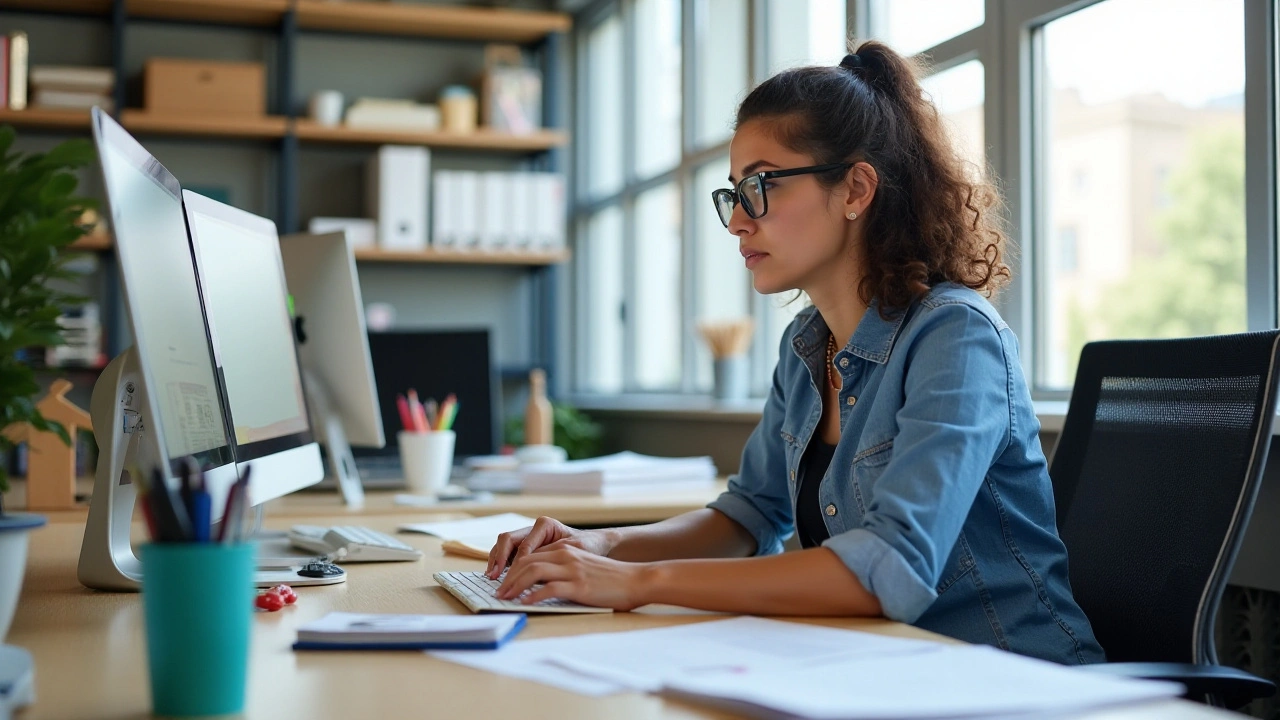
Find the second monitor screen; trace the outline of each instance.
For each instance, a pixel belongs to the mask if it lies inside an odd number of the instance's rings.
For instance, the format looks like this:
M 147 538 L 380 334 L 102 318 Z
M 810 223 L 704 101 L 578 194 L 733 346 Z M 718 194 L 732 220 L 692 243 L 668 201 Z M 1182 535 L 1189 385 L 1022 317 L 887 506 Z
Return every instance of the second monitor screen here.
M 240 457 L 241 462 L 273 451 L 271 441 L 307 432 L 309 426 L 286 299 L 286 293 L 274 235 L 254 232 L 249 229 L 200 212 L 192 212 L 193 230 L 199 241 L 196 245 L 211 319 L 237 445 L 247 457 Z

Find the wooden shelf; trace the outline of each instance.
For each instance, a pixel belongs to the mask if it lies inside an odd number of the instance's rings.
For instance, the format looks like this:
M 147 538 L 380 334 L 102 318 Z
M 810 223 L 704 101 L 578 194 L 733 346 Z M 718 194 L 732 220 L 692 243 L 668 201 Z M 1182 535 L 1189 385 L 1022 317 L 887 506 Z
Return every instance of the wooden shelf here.
M 126 11 L 130 16 L 188 21 L 201 21 L 236 25 L 269 26 L 278 25 L 289 8 L 289 0 L 126 0 Z
M 74 14 L 107 15 L 110 11 L 113 0 L 0 0 L 0 9 L 35 10 L 45 12 L 53 12 Z
M 361 248 L 354 251 L 356 261 L 368 262 L 435 263 L 487 265 L 516 265 L 529 266 L 558 264 L 569 260 L 571 254 L 569 250 L 541 251 L 492 251 L 494 252 L 429 249 L 418 251 L 392 251 L 373 248 Z
M 98 252 L 112 250 L 114 246 L 112 238 L 108 233 L 96 233 L 91 235 L 87 235 L 82 237 L 70 245 L 67 249 L 75 251 Z
M 482 129 L 467 134 L 392 130 L 368 128 L 351 128 L 343 126 L 322 126 L 307 120 L 300 120 L 295 123 L 295 131 L 300 140 L 315 142 L 358 144 L 407 144 L 441 148 L 453 148 L 475 150 L 528 152 L 544 151 L 567 143 L 567 135 L 563 132 L 544 130 L 525 135 L 499 133 Z
M 258 118 L 159 115 L 136 109 L 124 111 L 121 119 L 125 128 L 132 132 L 168 135 L 273 139 L 285 137 L 287 129 L 287 119 L 281 116 L 269 116 Z
M 541 40 L 551 33 L 568 31 L 571 27 L 571 17 L 565 13 L 493 9 L 440 5 L 417 5 L 365 2 L 335 2 L 331 0 L 298 0 L 297 15 L 299 27 L 309 29 L 376 34 L 409 35 L 453 39 L 499 41 L 525 44 Z
M 69 110 L 34 108 L 21 110 L 0 109 L 0 124 L 11 124 L 18 127 L 60 128 L 65 129 L 80 129 L 87 130 L 90 126 L 90 112 L 83 110 Z

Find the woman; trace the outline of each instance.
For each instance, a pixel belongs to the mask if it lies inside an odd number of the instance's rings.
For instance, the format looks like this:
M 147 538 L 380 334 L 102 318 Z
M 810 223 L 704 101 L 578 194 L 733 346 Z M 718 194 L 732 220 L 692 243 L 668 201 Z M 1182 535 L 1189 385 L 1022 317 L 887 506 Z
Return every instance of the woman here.
M 654 602 L 746 614 L 883 616 L 957 638 L 1064 663 L 1101 662 L 1104 655 L 1069 588 L 1066 551 L 1057 534 L 1050 481 L 1015 337 L 986 298 L 1008 279 L 996 191 L 966 172 L 909 62 L 881 43 L 867 42 L 837 65 L 784 71 L 753 90 L 739 108 L 730 154 L 733 189 L 713 193 L 719 216 L 738 241 L 757 292 L 803 291 L 812 300 L 785 332 L 768 402 L 726 492 L 704 509 L 643 527 L 578 531 L 549 518 L 498 539 L 486 573 L 495 579 L 510 565 L 498 597 L 518 597 L 536 583 L 546 584 L 523 598 L 528 602 L 554 597 L 624 610 Z M 804 549 L 780 555 L 783 541 L 795 530 Z

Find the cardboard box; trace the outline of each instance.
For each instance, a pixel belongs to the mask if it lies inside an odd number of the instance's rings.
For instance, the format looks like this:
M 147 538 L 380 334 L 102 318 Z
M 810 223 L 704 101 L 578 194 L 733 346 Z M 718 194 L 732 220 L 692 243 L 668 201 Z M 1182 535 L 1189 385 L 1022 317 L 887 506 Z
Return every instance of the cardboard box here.
M 209 115 L 239 117 L 261 117 L 265 115 L 265 69 L 263 63 L 249 63 L 160 58 L 152 58 L 146 62 L 144 72 L 145 99 L 144 104 L 147 112 L 159 115 Z

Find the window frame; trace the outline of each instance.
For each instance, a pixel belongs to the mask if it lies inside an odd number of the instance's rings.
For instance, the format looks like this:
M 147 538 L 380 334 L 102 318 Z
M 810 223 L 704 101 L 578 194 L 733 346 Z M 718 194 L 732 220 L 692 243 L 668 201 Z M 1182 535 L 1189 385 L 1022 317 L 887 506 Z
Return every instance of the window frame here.
M 984 128 L 989 164 L 999 181 L 1006 202 L 1011 238 L 1019 250 L 1006 258 L 1014 279 L 996 300 L 997 307 L 1021 342 L 1021 360 L 1035 400 L 1061 400 L 1069 398 L 1070 390 L 1044 387 L 1038 371 L 1042 340 L 1038 330 L 1046 309 L 1038 306 L 1037 290 L 1046 282 L 1048 234 L 1043 196 L 1037 197 L 1037 187 L 1044 183 L 1043 140 L 1036 132 L 1037 117 L 1044 117 L 1044 89 L 1036 72 L 1043 64 L 1038 30 L 1045 24 L 1105 0 L 985 0 L 983 24 L 921 52 L 936 73 L 976 58 L 984 63 Z M 1277 0 L 1244 0 L 1245 107 L 1246 329 L 1254 331 L 1277 328 L 1278 305 L 1276 232 L 1278 195 L 1277 178 Z M 855 0 L 854 26 L 859 37 L 871 37 L 870 0 Z

